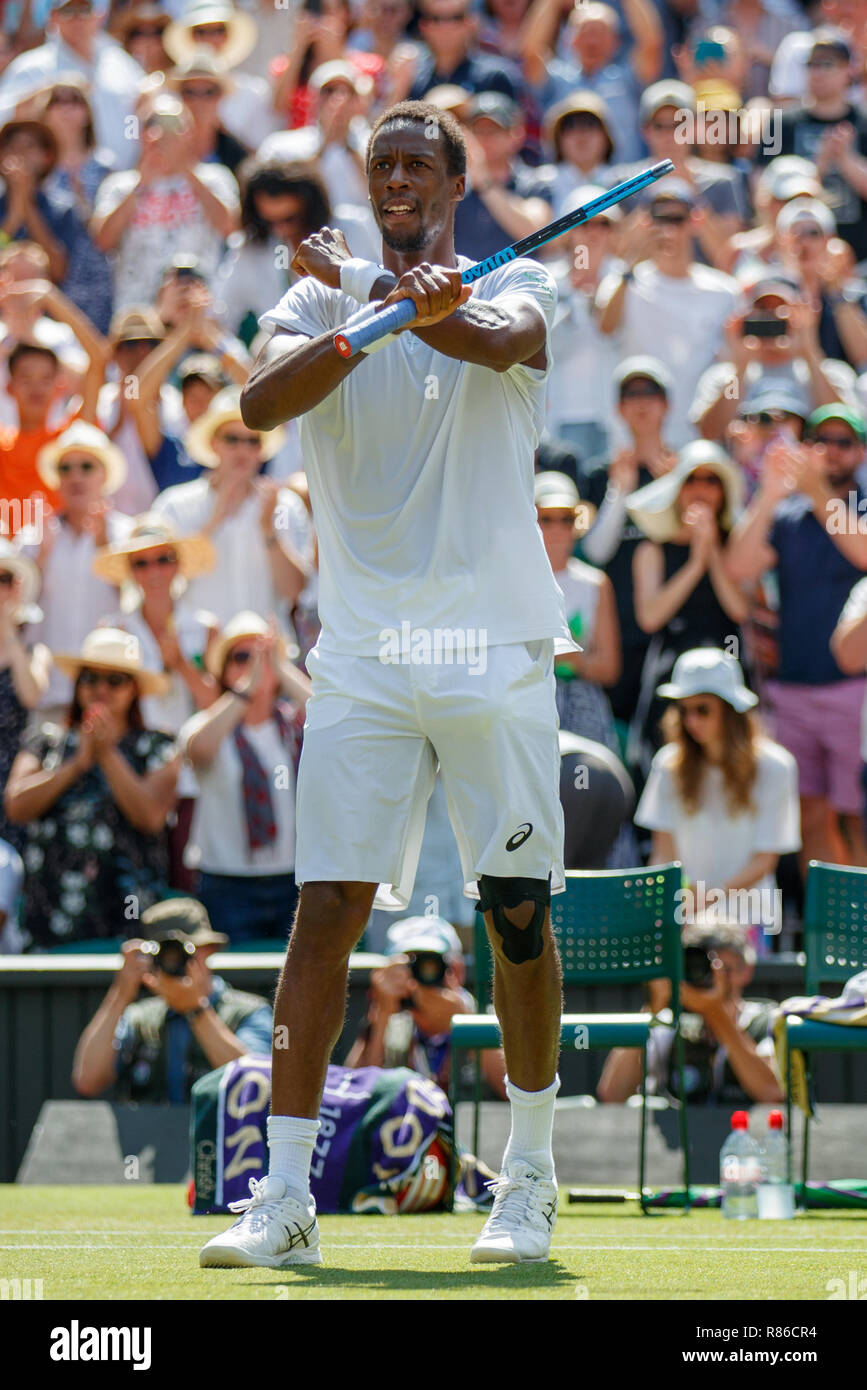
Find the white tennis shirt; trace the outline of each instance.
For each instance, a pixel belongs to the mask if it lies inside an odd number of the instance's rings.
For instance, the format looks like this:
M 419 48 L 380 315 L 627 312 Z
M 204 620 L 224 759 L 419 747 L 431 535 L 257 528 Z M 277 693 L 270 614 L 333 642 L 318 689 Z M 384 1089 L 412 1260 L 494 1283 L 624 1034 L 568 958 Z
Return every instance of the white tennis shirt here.
M 547 559 L 533 501 L 534 454 L 542 424 L 550 355 L 545 371 L 517 364 L 505 373 L 445 356 L 408 331 L 366 359 L 320 404 L 299 418 L 299 432 L 320 546 L 321 648 L 354 655 L 380 655 L 384 632 L 398 632 L 401 652 L 411 651 L 411 632 L 458 628 L 482 634 L 487 645 L 556 638 L 558 647 L 572 648 L 560 593 Z M 260 320 L 261 326 L 313 337 L 336 330 L 360 308 L 352 298 L 309 277 L 300 281 Z M 532 260 L 516 259 L 473 284 L 473 298 L 504 305 L 529 299 L 543 315 L 549 334 L 556 304 L 556 284 L 547 269 Z M 460 270 L 473 263 L 459 256 Z

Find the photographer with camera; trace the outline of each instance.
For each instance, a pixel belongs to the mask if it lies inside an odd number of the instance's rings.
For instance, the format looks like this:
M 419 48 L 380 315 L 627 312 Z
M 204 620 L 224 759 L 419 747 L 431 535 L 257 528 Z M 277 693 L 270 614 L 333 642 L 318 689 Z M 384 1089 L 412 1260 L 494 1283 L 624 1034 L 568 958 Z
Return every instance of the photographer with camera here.
M 448 1089 L 450 1060 L 450 1026 L 453 1015 L 476 1012 L 474 999 L 463 987 L 465 968 L 460 942 L 453 927 L 439 916 L 406 917 L 389 928 L 386 939 L 386 954 L 393 959 L 391 963 L 371 973 L 368 1011 L 345 1064 L 351 1068 L 406 1066 L 435 1081 L 444 1091 Z M 499 1097 L 505 1099 L 505 1062 L 501 1049 L 482 1052 L 483 1076 Z
M 684 932 L 685 977 L 680 987 L 680 1025 L 684 1043 L 684 1086 L 690 1103 L 728 1105 L 782 1102 L 783 1092 L 775 1067 L 771 1025 L 775 1005 L 769 1001 L 745 1000 L 742 993 L 753 978 L 756 955 L 738 928 L 719 928 L 713 931 L 689 926 Z M 644 1010 L 662 1018 L 660 1025 L 651 1029 L 648 1047 L 648 1087 L 658 1095 L 679 1092 L 670 1010 L 671 985 L 667 979 L 649 981 Z M 608 1055 L 596 1093 L 602 1102 L 624 1102 L 640 1088 L 642 1049 L 616 1048 Z
M 115 1083 L 118 1099 L 181 1104 L 188 1103 L 193 1083 L 202 1075 L 240 1056 L 270 1054 L 273 1023 L 272 1010 L 264 998 L 234 989 L 208 969 L 208 957 L 228 945 L 228 937 L 212 930 L 206 909 L 194 898 L 174 898 L 154 905 L 141 915 L 142 937 L 122 944 L 123 962 L 99 1008 L 79 1040 L 73 1063 L 72 1083 L 81 1096 L 97 1097 Z M 154 997 L 137 998 L 143 984 Z

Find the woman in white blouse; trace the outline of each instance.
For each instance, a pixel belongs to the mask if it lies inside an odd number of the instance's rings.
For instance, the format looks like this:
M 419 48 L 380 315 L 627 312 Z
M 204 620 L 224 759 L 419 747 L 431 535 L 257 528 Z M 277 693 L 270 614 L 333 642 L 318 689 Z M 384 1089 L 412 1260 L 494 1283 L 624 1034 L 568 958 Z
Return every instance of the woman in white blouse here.
M 764 736 L 753 710 L 759 700 L 745 685 L 741 666 L 732 656 L 717 648 L 699 648 L 683 653 L 675 665 L 670 682 L 659 687 L 658 695 L 673 702 L 662 723 L 666 741 L 655 757 L 635 817 L 636 823 L 653 832 L 653 863 L 681 860 L 690 896 L 682 903 L 682 920 L 743 927 L 761 954 L 770 951 L 768 937 L 780 931 L 780 915 L 774 874 L 780 854 L 798 850 L 801 846 L 796 762 L 784 748 Z

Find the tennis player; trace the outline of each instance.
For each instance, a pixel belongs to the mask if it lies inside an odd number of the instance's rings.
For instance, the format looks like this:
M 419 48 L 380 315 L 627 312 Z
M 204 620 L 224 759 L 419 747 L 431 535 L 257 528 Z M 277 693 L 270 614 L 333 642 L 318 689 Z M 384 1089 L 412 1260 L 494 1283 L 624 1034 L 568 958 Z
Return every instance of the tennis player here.
M 275 1004 L 276 1039 L 288 1031 L 288 1047 L 274 1048 L 268 1170 L 233 1226 L 202 1249 L 202 1266 L 315 1264 L 322 1260 L 309 1174 L 332 1140 L 317 1119 L 327 1063 L 342 1029 L 349 958 L 373 905 L 405 910 L 412 891 L 428 803 L 438 764 L 461 856 L 467 896 L 479 897 L 495 958 L 494 1003 L 503 1031 L 512 1125 L 491 1213 L 470 1260 L 515 1262 L 547 1260 L 558 1199 L 551 1145 L 562 998 L 560 968 L 550 924 L 550 892 L 563 890 L 563 823 L 558 791 L 560 764 L 553 672 L 554 651 L 575 649 L 535 517 L 532 462 L 544 401 L 556 291 L 550 273 L 535 261 L 517 259 L 465 287 L 453 237 L 454 212 L 465 191 L 466 150 L 458 123 L 434 106 L 408 101 L 386 111 L 373 126 L 367 156 L 370 202 L 382 235 L 382 266 L 352 259 L 340 233 L 325 229 L 300 245 L 292 266 L 306 274 L 261 321 L 275 330 L 242 392 L 243 417 L 250 428 L 266 430 L 297 416 L 319 542 L 321 637 L 307 661 L 313 684 L 298 782 L 296 877 L 303 887 Z M 333 347 L 333 336 L 364 303 L 406 298 L 417 307 L 415 322 L 384 343 L 346 361 Z M 398 1130 L 394 1145 L 413 1141 Z

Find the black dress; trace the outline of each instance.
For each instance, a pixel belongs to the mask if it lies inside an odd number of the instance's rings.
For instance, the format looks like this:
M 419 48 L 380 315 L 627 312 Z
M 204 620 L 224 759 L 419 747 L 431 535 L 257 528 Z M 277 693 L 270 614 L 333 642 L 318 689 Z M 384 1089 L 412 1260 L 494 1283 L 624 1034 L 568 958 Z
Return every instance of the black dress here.
M 13 762 L 18 752 L 28 717 L 28 710 L 20 703 L 15 688 L 11 667 L 7 666 L 0 671 L 0 837 L 22 854 L 27 838 L 26 826 L 11 823 L 6 817 L 2 807 L 2 798 Z
M 656 695 L 656 687 L 669 680 L 677 658 L 686 651 L 701 647 L 716 647 L 728 652 L 744 665 L 744 640 L 741 628 L 725 611 L 718 599 L 709 574 L 705 572 L 693 590 L 666 626 L 652 636 L 643 665 L 638 703 L 630 725 L 627 762 L 646 778 L 654 754 L 663 743 L 659 728 L 660 721 L 669 703 Z M 689 561 L 690 545 L 667 542 L 661 545 L 664 559 L 664 579 L 666 583 Z

